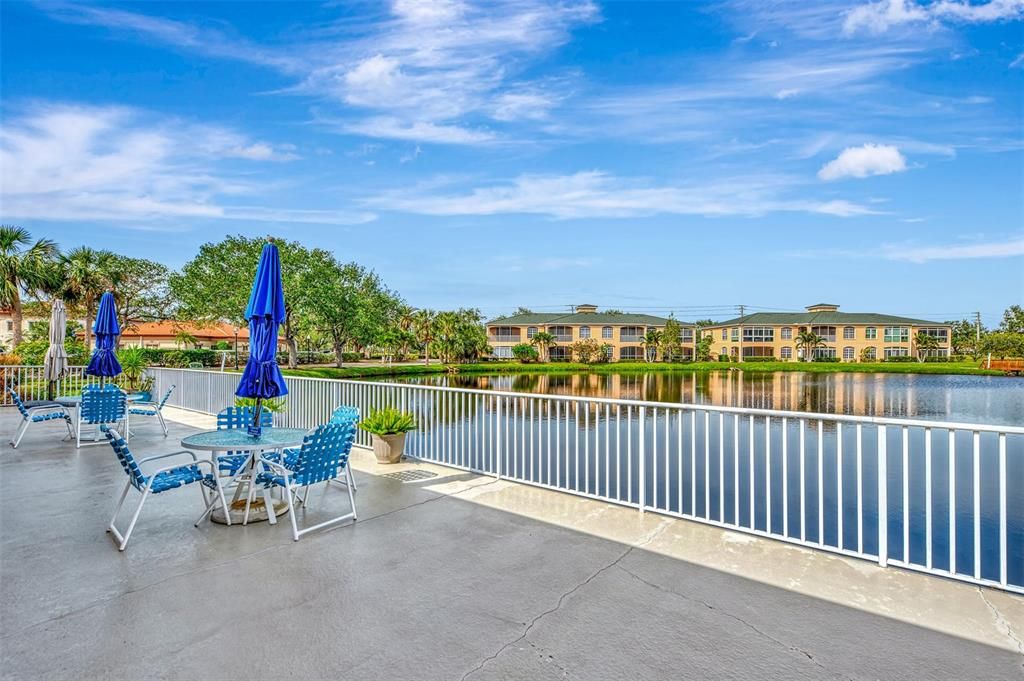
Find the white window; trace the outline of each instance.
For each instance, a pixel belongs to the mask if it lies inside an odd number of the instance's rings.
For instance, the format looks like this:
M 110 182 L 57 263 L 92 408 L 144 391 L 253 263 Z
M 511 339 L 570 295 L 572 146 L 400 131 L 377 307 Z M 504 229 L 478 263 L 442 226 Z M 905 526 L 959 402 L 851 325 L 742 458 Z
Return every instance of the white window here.
M 6 323 L 7 332 L 8 331 L 13 331 L 13 321 L 9 320 Z
M 638 360 L 643 358 L 642 349 L 638 347 L 627 346 L 620 348 L 620 360 Z
M 731 340 L 736 343 L 739 339 L 739 329 L 738 327 L 736 328 L 732 328 L 731 331 Z
M 884 342 L 891 343 L 898 343 L 909 342 L 909 327 L 884 327 Z
M 728 338 L 728 332 L 726 328 L 721 329 L 721 340 L 727 340 Z
M 722 345 L 720 354 L 722 355 L 726 355 L 728 354 L 728 350 L 724 345 L 723 347 Z
M 814 359 L 830 359 L 836 357 L 836 349 L 833 347 L 820 347 L 814 349 Z
M 498 346 L 493 348 L 493 355 L 495 358 L 506 359 L 511 359 L 513 356 L 512 352 L 512 348 L 508 346 Z
M 884 350 L 884 358 L 899 357 L 908 357 L 910 353 L 908 348 L 904 347 L 885 347 Z
M 589 326 L 581 326 L 579 330 L 579 338 L 584 339 L 589 339 L 591 334 L 590 331 L 591 331 Z
M 774 329 L 771 327 L 745 327 L 743 330 L 743 340 L 745 343 L 750 342 L 765 342 L 769 343 L 774 342 Z
M 855 327 L 850 326 L 846 326 L 843 330 L 843 338 L 847 340 L 856 339 Z
M 792 348 L 788 346 L 783 346 L 780 351 L 780 357 L 783 359 L 788 360 L 792 358 Z
M 948 329 L 944 328 L 918 328 L 918 333 L 937 338 L 940 342 L 945 343 L 948 339 Z
M 866 361 L 871 361 L 877 359 L 877 349 L 873 346 L 867 346 L 862 352 L 862 359 Z
M 792 340 L 792 327 L 783 327 L 781 330 L 781 340 Z
M 602 329 L 602 339 L 613 339 L 613 328 L 610 326 L 603 326 Z
M 811 332 L 823 338 L 827 342 L 836 342 L 836 326 L 811 326 Z
M 536 335 L 538 331 L 537 327 L 533 326 L 527 328 L 527 338 L 532 338 Z
M 850 346 L 843 347 L 843 361 L 851 361 L 855 359 L 855 353 L 854 348 Z
M 877 338 L 877 327 L 865 327 L 865 339 L 873 340 Z

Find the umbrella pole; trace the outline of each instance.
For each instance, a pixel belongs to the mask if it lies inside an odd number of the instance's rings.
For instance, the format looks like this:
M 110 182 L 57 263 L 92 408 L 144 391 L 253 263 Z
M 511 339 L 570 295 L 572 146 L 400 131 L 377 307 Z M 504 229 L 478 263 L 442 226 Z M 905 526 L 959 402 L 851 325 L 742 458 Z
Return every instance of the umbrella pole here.
M 47 384 L 47 400 L 54 400 L 56 397 L 56 381 L 50 380 Z
M 252 426 L 250 432 L 252 434 L 261 432 L 261 416 L 263 397 L 256 397 Z

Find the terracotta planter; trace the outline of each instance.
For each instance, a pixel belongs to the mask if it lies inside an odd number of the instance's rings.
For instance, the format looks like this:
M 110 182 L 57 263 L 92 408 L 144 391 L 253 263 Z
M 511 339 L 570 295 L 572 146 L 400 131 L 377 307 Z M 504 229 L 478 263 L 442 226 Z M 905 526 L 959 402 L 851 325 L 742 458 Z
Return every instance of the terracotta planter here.
M 403 455 L 406 433 L 400 433 L 391 435 L 372 435 L 372 441 L 374 454 L 378 462 L 382 464 L 389 464 L 398 463 Z

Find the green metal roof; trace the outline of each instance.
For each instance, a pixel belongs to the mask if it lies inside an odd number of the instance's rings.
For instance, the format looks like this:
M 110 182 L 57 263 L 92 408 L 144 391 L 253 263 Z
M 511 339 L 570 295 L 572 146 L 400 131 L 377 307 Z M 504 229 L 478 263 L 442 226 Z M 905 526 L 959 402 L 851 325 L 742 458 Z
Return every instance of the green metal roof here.
M 946 326 L 946 323 L 878 313 L 824 311 L 822 312 L 760 312 L 720 322 L 708 328 L 715 328 L 725 326 L 752 325 L 831 325 L 854 324 L 898 324 L 918 326 Z
M 668 319 L 651 315 L 629 313 L 613 314 L 599 313 L 530 313 L 498 318 L 487 322 L 487 326 L 500 325 L 545 325 L 560 324 L 571 325 L 575 324 L 592 325 L 612 324 L 621 325 L 631 325 L 664 326 Z M 694 326 L 688 322 L 679 321 L 680 325 L 687 327 Z

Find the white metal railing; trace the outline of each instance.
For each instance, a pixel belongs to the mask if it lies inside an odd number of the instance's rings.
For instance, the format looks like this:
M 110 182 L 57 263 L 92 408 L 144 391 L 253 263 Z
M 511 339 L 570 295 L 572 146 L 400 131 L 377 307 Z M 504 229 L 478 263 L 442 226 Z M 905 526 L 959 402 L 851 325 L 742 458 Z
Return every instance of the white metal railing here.
M 280 426 L 309 428 L 326 420 L 336 405 L 356 405 L 363 413 L 391 404 L 414 414 L 420 426 L 407 439 L 406 454 L 418 459 L 758 535 L 826 551 L 1024 593 L 1024 428 L 1018 427 L 551 395 L 530 394 L 409 384 L 289 377 L 285 411 L 275 417 Z M 178 386 L 168 404 L 211 414 L 232 403 L 239 375 L 189 369 L 151 369 L 159 395 L 172 383 Z M 357 444 L 368 446 L 370 438 L 360 430 Z
M 2 381 L 2 396 L 0 396 L 0 406 L 12 406 L 14 403 L 8 391 L 9 387 L 15 389 L 24 401 L 48 399 L 49 385 L 45 378 L 43 365 L 13 365 L 11 366 L 0 366 L 0 381 Z M 84 372 L 85 366 L 69 367 L 64 377 L 55 383 L 55 391 L 56 395 L 76 394 L 81 392 L 83 386 L 89 382 L 99 382 L 95 377 L 87 380 Z

